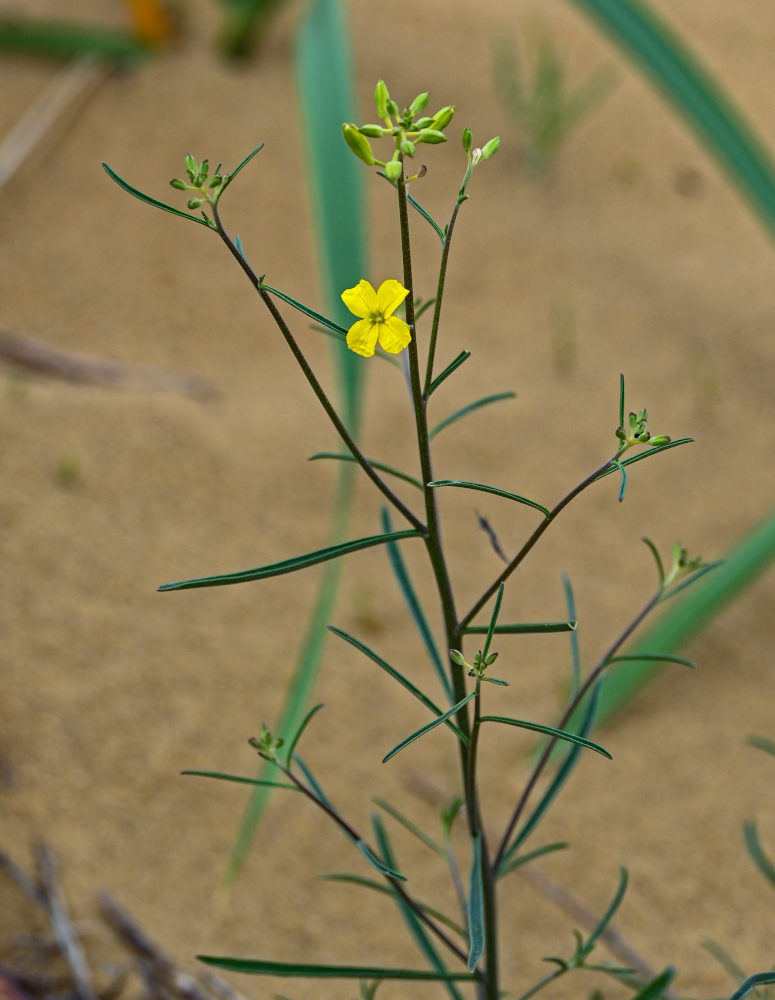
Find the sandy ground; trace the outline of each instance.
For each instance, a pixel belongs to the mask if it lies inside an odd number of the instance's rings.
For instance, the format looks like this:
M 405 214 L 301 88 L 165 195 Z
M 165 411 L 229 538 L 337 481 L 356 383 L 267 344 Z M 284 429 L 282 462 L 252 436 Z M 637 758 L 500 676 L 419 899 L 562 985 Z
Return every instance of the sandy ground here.
M 185 766 L 251 773 L 255 759 L 245 740 L 277 715 L 320 575 L 318 569 L 243 587 L 162 595 L 154 587 L 165 580 L 259 565 L 323 546 L 327 537 L 336 470 L 304 459 L 336 442 L 259 301 L 214 237 L 123 196 L 98 167 L 102 159 L 141 187 L 165 198 L 187 150 L 233 166 L 260 140 L 267 148 L 229 193 L 224 216 L 268 281 L 320 306 L 294 85 L 292 42 L 298 7 L 279 17 L 260 60 L 240 69 L 224 63 L 212 48 L 217 6 L 200 0 L 186 5 L 188 32 L 175 51 L 104 83 L 58 141 L 0 193 L 0 326 L 64 349 L 200 374 L 217 385 L 219 397 L 205 402 L 170 393 L 78 386 L 4 367 L 0 406 L 1 653 L 0 694 L 0 846 L 25 861 L 30 843 L 43 838 L 57 852 L 74 913 L 91 919 L 95 889 L 107 886 L 178 959 L 192 967 L 196 952 L 372 964 L 420 962 L 387 900 L 316 880 L 318 871 L 367 871 L 339 834 L 295 798 L 275 799 L 239 885 L 226 903 L 215 893 L 246 801 L 240 788 L 178 777 Z M 583 659 L 591 664 L 649 594 L 654 574 L 641 535 L 717 557 L 771 510 L 775 345 L 772 246 L 746 206 L 662 101 L 569 4 L 396 0 L 391 7 L 355 0 L 349 5 L 363 118 L 378 76 L 403 103 L 428 88 L 435 104 L 457 103 L 454 133 L 469 123 L 480 140 L 502 132 L 503 150 L 476 176 L 456 234 L 440 358 L 470 348 L 474 356 L 434 406 L 437 418 L 485 393 L 514 388 L 519 397 L 438 437 L 437 476 L 482 480 L 553 503 L 611 452 L 620 371 L 626 372 L 630 406 L 648 406 L 654 430 L 698 441 L 636 468 L 621 507 L 612 478 L 583 497 L 554 527 L 508 592 L 504 614 L 515 620 L 563 617 L 562 571 L 576 583 Z M 542 869 L 599 913 L 613 894 L 621 864 L 629 868 L 631 885 L 616 925 L 653 966 L 678 965 L 678 990 L 692 996 L 730 995 L 733 984 L 699 941 L 714 938 L 750 973 L 772 963 L 772 894 L 743 851 L 741 823 L 756 816 L 765 845 L 775 854 L 772 760 L 743 744 L 747 733 L 772 734 L 772 573 L 716 620 L 688 649 L 701 669 L 664 672 L 601 737 L 615 760 L 586 759 L 536 842 L 569 839 L 573 849 L 543 862 Z M 351 650 L 330 643 L 317 695 L 327 706 L 304 747 L 328 793 L 358 828 L 368 829 L 372 790 L 432 823 L 436 799 L 455 792 L 454 751 L 440 734 L 382 767 L 382 753 L 425 719 L 422 710 Z M 537 20 L 550 26 L 574 82 L 601 64 L 615 68 L 618 86 L 568 141 L 550 177 L 540 183 L 520 169 L 515 138 L 493 94 L 491 44 L 495 35 L 521 31 Z M 765 0 L 658 3 L 728 86 L 771 146 L 775 145 L 775 17 Z M 436 691 L 380 550 L 348 559 L 335 620 Z M 464 607 L 498 571 L 498 561 L 476 525 L 475 510 L 494 521 L 505 549 L 516 551 L 535 517 L 490 497 L 448 492 L 442 516 Z M 541 955 L 570 953 L 573 921 L 515 875 L 504 888 L 506 983 L 515 996 L 542 974 Z M 499 670 L 512 681 L 497 710 L 547 721 L 556 718 L 567 659 L 566 639 L 552 637 L 502 643 Z M 400 377 L 376 361 L 370 367 L 363 439 L 367 453 L 414 469 L 410 418 Z M 483 785 L 496 830 L 527 773 L 528 739 L 512 731 L 495 737 L 482 755 Z M 2 135 L 56 71 L 44 62 L 5 57 L 0 64 Z M 373 281 L 398 273 L 396 226 L 388 187 L 374 179 L 370 191 Z M 449 213 L 463 159 L 451 148 L 430 150 L 422 199 L 439 217 Z M 401 865 L 425 898 L 450 892 L 422 847 L 396 830 Z M 250 996 L 351 997 L 356 985 L 276 982 L 235 979 Z M 0 948 L 32 923 L 31 909 L 9 883 L 0 884 Z M 438 246 L 416 226 L 417 288 L 430 295 Z M 351 536 L 375 532 L 379 501 L 366 485 L 358 489 Z M 328 345 L 298 324 L 299 336 L 330 386 L 333 378 Z M 88 18 L 118 21 L 113 4 L 83 0 L 68 6 Z M 596 981 L 581 973 L 551 996 L 586 996 Z M 385 986 L 380 997 L 424 996 L 428 989 Z M 99 930 L 89 948 L 110 950 Z

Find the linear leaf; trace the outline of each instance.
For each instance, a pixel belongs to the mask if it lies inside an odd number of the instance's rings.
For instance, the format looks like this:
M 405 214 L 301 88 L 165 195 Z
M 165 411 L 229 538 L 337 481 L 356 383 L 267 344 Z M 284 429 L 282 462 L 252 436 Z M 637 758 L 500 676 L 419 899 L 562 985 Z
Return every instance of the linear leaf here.
M 590 953 L 602 933 L 603 933 L 618 909 L 624 897 L 627 888 L 628 880 L 628 873 L 626 868 L 622 867 L 620 870 L 620 876 L 619 885 L 611 902 L 582 948 L 585 955 Z
M 380 797 L 374 797 L 372 801 L 395 819 L 399 823 L 429 848 L 446 860 L 447 852 L 412 821 L 390 803 Z
M 490 623 L 488 627 L 486 639 L 482 652 L 483 659 L 487 657 L 493 636 L 495 630 L 505 588 L 505 584 L 501 582 L 498 589 L 496 598 L 494 605 Z
M 418 479 L 391 466 L 384 463 L 368 459 L 369 464 L 374 468 L 394 476 L 413 485 L 420 490 L 422 490 L 422 483 Z M 348 453 L 319 452 L 309 456 L 308 461 L 324 459 L 329 459 L 350 462 L 354 464 L 355 460 L 354 456 Z
M 482 863 L 482 848 L 480 835 L 474 834 L 472 838 L 472 859 L 467 910 L 470 944 L 467 966 L 469 972 L 473 972 L 477 965 L 484 951 L 486 940 L 484 917 L 484 901 Z
M 476 691 L 472 691 L 441 716 L 417 730 L 398 744 L 383 757 L 382 762 L 386 762 L 396 755 L 399 751 L 448 719 L 457 712 L 474 697 L 476 696 Z
M 565 842 L 554 842 L 535 849 L 517 857 L 505 865 L 501 865 L 499 872 L 499 876 L 505 875 L 523 865 L 544 855 L 569 848 L 569 844 Z
M 649 537 L 643 537 L 642 540 L 650 550 L 655 561 L 658 573 L 660 587 L 664 587 L 665 575 L 664 566 L 659 552 L 654 542 Z
M 265 283 L 261 279 L 260 287 L 272 295 L 277 297 L 305 315 L 319 323 L 328 329 L 342 336 L 346 336 L 348 330 L 339 324 L 328 318 L 285 293 Z
M 446 719 L 450 713 L 445 713 L 408 679 L 362 642 L 344 631 L 333 626 L 328 625 L 329 631 L 348 642 L 379 666 L 419 700 L 438 717 L 434 722 L 442 722 L 442 716 Z M 468 739 L 453 722 L 447 721 L 448 725 L 463 742 L 468 746 Z
M 424 970 L 394 969 L 371 966 L 356 966 L 292 963 L 255 959 L 243 959 L 217 956 L 197 955 L 198 960 L 208 965 L 231 971 L 287 977 L 398 980 L 427 981 L 471 981 L 471 974 L 466 972 L 447 972 L 443 973 Z
M 197 776 L 257 786 L 279 788 L 298 791 L 295 785 L 288 783 L 240 776 L 217 772 L 194 769 L 186 769 L 180 773 L 187 776 Z
M 284 750 L 286 765 L 289 766 L 293 758 L 295 749 L 304 730 L 315 714 L 324 707 L 323 703 L 319 703 L 310 709 L 300 724 L 293 738 L 289 741 L 287 750 Z
M 148 195 L 133 187 L 119 176 L 107 163 L 103 162 L 102 165 L 107 174 L 124 190 L 142 202 L 169 213 L 205 226 L 213 229 L 211 222 L 204 218 L 178 209 Z
M 577 629 L 570 631 L 571 665 L 571 674 L 572 680 L 571 689 L 574 697 L 579 688 L 581 669 L 580 650 Z M 575 599 L 571 582 L 568 574 L 563 574 L 563 586 L 565 594 L 567 614 L 570 621 L 577 621 Z
M 236 177 L 247 164 L 262 150 L 264 143 L 262 142 L 249 153 L 234 170 L 229 173 L 223 184 L 223 188 L 224 188 L 231 184 Z
M 474 482 L 455 480 L 438 480 L 426 484 L 430 487 L 453 487 L 464 488 L 484 492 L 515 501 L 541 511 L 544 515 L 548 517 L 550 512 L 546 507 L 521 495 L 484 484 Z
M 632 998 L 632 1000 L 661 1000 L 667 988 L 675 976 L 676 972 L 674 968 L 669 966 L 660 974 L 656 977 Z
M 382 544 L 394 540 L 412 537 L 421 537 L 421 533 L 411 528 L 386 535 L 371 536 L 342 543 L 276 563 L 239 572 L 192 579 L 165 584 L 158 587 L 158 591 L 168 591 L 227 585 L 253 581 L 293 572 L 352 552 Z
M 763 876 L 769 881 L 771 885 L 775 886 L 775 865 L 763 850 L 759 838 L 756 823 L 755 821 L 749 820 L 744 823 L 744 836 L 746 847 L 752 859 Z
M 660 453 L 682 445 L 695 442 L 693 438 L 687 437 L 673 440 L 665 444 L 652 447 L 645 451 L 637 453 L 621 460 L 610 466 L 597 477 L 595 481 L 601 480 L 615 471 L 619 471 L 619 466 L 628 466 Z
M 428 392 L 429 396 L 459 367 L 471 357 L 471 352 L 467 350 L 463 350 L 430 384 Z
M 440 431 L 461 418 L 481 408 L 503 400 L 514 398 L 516 397 L 516 393 L 512 391 L 507 391 L 486 396 L 479 399 L 456 411 L 436 425 L 428 434 L 429 440 L 434 438 Z
M 416 200 L 412 195 L 407 192 L 407 200 L 411 205 L 428 223 L 434 229 L 443 245 L 445 238 L 444 232 L 431 216 Z M 392 186 L 396 186 L 388 179 L 386 174 L 382 170 L 378 170 L 377 174 L 388 182 Z
M 696 667 L 695 662 L 687 658 L 671 654 L 632 654 L 628 655 L 620 655 L 609 658 L 606 662 L 608 664 L 620 662 L 659 661 L 676 663 L 682 665 L 692 668 Z
M 729 1000 L 742 1000 L 758 986 L 775 983 L 775 971 L 770 971 L 755 974 L 749 977 L 732 996 Z
M 397 542 L 390 542 L 387 547 L 388 557 L 405 601 L 421 637 L 434 669 L 450 703 L 454 700 L 451 680 L 446 671 L 421 605 L 412 584 Z M 385 507 L 381 513 L 381 524 L 385 532 L 393 531 L 389 513 Z
M 522 623 L 495 625 L 494 634 L 545 634 L 574 631 L 578 624 L 574 621 L 564 622 Z M 489 626 L 468 626 L 463 631 L 467 634 L 487 634 Z
M 515 719 L 509 717 L 485 715 L 481 717 L 481 722 L 489 721 L 513 726 L 539 732 L 574 743 L 599 753 L 612 760 L 612 755 L 601 746 L 574 733 L 541 724 Z
M 356 845 L 369 863 L 373 867 L 382 874 L 398 880 L 405 881 L 406 877 L 401 874 L 382 861 L 373 853 L 364 840 L 361 839 L 356 841 Z

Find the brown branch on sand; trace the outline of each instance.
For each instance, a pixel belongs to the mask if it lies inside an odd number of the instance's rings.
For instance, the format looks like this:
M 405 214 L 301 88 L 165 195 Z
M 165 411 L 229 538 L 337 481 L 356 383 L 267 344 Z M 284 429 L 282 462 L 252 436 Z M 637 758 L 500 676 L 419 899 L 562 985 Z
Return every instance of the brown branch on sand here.
M 198 375 L 160 369 L 126 365 L 118 362 L 84 354 L 65 351 L 33 338 L 16 336 L 0 328 L 0 357 L 26 368 L 72 381 L 122 387 L 182 393 L 200 399 L 210 398 L 218 394 L 212 383 Z

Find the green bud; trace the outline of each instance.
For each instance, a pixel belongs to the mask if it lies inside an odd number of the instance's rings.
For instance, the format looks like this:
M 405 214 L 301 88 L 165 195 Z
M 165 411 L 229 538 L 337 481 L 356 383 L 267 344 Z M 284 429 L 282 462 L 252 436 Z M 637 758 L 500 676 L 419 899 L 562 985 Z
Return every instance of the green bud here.
M 188 190 L 189 186 L 183 181 L 177 178 L 170 181 L 170 185 L 177 190 Z
M 412 119 L 427 106 L 429 98 L 429 92 L 424 92 L 417 96 L 410 105 L 408 111 Z
M 489 653 L 485 659 L 485 665 L 488 666 L 492 665 L 498 657 L 498 651 L 494 651 Z
M 381 126 L 373 124 L 366 124 L 358 128 L 358 131 L 364 136 L 371 138 L 381 138 L 386 133 L 386 129 Z
M 414 156 L 415 150 L 415 144 L 407 139 L 402 139 L 400 146 L 402 154 L 411 158 Z
M 426 116 L 417 119 L 414 123 L 414 129 L 421 129 L 426 128 L 432 126 L 433 118 Z
M 399 111 L 398 106 L 394 100 L 389 99 L 387 103 L 387 110 L 389 115 L 395 118 L 399 117 Z
M 461 651 L 452 648 L 449 652 L 450 658 L 452 662 L 459 666 L 463 667 L 467 667 L 468 665 Z
M 385 173 L 387 177 L 391 182 L 396 183 L 402 175 L 402 164 L 397 160 L 391 160 L 385 164 Z
M 200 207 L 203 203 L 205 199 L 201 198 L 192 198 L 187 201 L 187 206 L 189 210 L 194 210 Z
M 375 92 L 375 102 L 378 117 L 384 120 L 388 119 L 388 103 L 390 99 L 387 87 L 383 80 L 379 80 L 376 85 Z
M 657 435 L 650 438 L 649 442 L 648 442 L 650 446 L 654 447 L 670 443 L 671 439 L 668 435 Z
M 375 161 L 369 142 L 359 131 L 355 125 L 348 123 L 343 123 L 342 128 L 344 138 L 350 148 L 355 154 L 360 159 L 369 166 L 373 165 Z
M 498 150 L 501 141 L 499 135 L 490 140 L 482 147 L 481 158 L 482 160 L 486 160 L 492 157 Z
M 473 139 L 472 136 L 472 132 L 470 128 L 464 128 L 461 139 L 463 148 L 466 153 L 470 153 L 472 146 Z
M 198 163 L 192 154 L 188 153 L 185 158 L 185 165 L 187 172 L 192 179 L 198 173 L 199 169 Z
M 217 174 L 212 177 L 208 184 L 208 188 L 210 189 L 218 187 L 223 183 L 224 179 L 222 175 Z
M 450 122 L 454 116 L 455 108 L 454 106 L 445 106 L 438 111 L 434 117 L 432 125 L 430 127 L 436 130 L 443 130 Z
M 436 144 L 448 141 L 445 136 L 440 130 L 430 128 L 420 130 L 416 138 L 416 143 L 425 142 L 431 144 Z

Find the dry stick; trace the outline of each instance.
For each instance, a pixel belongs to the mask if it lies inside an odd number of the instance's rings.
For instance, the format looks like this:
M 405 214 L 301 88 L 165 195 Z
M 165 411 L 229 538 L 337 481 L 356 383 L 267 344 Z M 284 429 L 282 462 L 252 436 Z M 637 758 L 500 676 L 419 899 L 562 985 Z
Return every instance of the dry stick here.
M 177 392 L 203 399 L 215 396 L 217 392 L 212 384 L 201 376 L 159 369 L 128 365 L 118 362 L 84 354 L 64 351 L 33 338 L 16 336 L 0 328 L 0 356 L 29 369 L 77 382 Z
M 213 1000 L 213 996 L 228 997 L 232 1000 L 244 1000 L 243 996 L 215 976 L 209 977 L 212 984 L 212 993 L 193 976 L 177 968 L 173 961 L 157 946 L 110 894 L 103 890 L 97 896 L 102 917 L 123 945 L 138 957 L 155 979 L 170 992 L 184 1000 Z
M 96 1000 L 96 995 L 92 987 L 90 971 L 76 931 L 67 913 L 66 902 L 58 882 L 56 861 L 52 852 L 45 844 L 39 844 L 35 849 L 35 859 L 41 900 L 48 914 L 54 934 L 61 950 L 73 974 L 77 992 L 81 1000 Z

